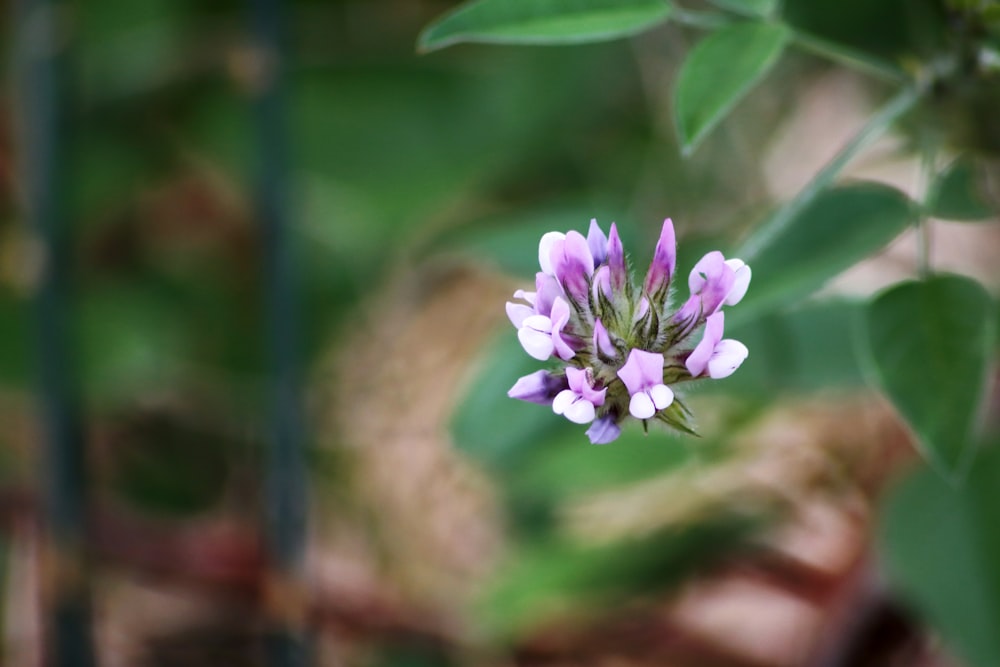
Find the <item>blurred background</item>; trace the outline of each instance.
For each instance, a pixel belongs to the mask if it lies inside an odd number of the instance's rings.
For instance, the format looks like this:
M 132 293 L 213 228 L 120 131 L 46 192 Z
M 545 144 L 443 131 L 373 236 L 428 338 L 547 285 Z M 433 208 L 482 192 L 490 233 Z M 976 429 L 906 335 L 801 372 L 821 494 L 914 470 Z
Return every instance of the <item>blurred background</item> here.
M 677 224 L 681 277 L 709 249 L 731 250 L 764 214 L 799 190 L 891 92 L 890 86 L 801 51 L 791 51 L 692 157 L 681 158 L 668 107 L 677 67 L 701 34 L 672 23 L 628 40 L 561 48 L 464 45 L 420 56 L 414 47 L 421 28 L 454 5 L 441 0 L 286 1 L 287 216 L 299 324 L 295 351 L 302 370 L 308 531 L 297 582 L 276 585 L 260 521 L 267 511 L 269 381 L 265 262 L 268 241 L 256 219 L 263 163 L 251 111 L 260 62 L 250 43 L 250 11 L 239 2 L 91 0 L 63 6 L 59 20 L 67 35 L 60 190 L 51 194 L 66 210 L 67 369 L 76 379 L 87 485 L 82 573 L 99 665 L 264 665 L 267 629 L 276 617 L 310 637 L 314 664 L 407 667 L 449 665 L 668 665 L 710 667 L 995 665 L 999 563 L 954 574 L 966 533 L 923 530 L 951 507 L 996 504 L 994 466 L 985 466 L 971 501 L 922 468 L 906 430 L 877 392 L 867 389 L 852 341 L 863 298 L 916 272 L 916 241 L 906 234 L 802 303 L 731 323 L 751 355 L 738 374 L 689 393 L 701 438 L 633 427 L 610 447 L 590 447 L 580 429 L 540 407 L 507 399 L 513 381 L 540 366 L 522 353 L 502 309 L 513 290 L 532 284 L 541 233 L 617 222 L 635 269 L 644 270 L 665 216 Z M 40 336 L 30 310 L 39 274 L 38 236 L 25 221 L 24 132 L 14 54 L 38 38 L 7 1 L 3 5 L 4 83 L 0 115 L 0 663 L 15 667 L 39 665 L 52 653 L 49 609 L 64 582 L 45 523 L 45 500 L 60 480 L 45 454 L 39 383 Z M 935 2 L 788 2 L 786 17 L 805 29 L 897 63 L 920 59 L 963 29 Z M 916 113 L 938 119 L 947 151 L 974 150 L 997 193 L 998 95 L 993 87 L 940 95 Z M 1000 287 L 1000 232 L 989 209 L 981 223 L 933 222 L 934 266 L 975 276 L 996 294 Z M 925 184 L 906 124 L 852 163 L 847 177 L 884 181 L 916 196 Z M 941 607 L 895 582 L 884 564 L 923 549 L 943 556 L 918 566 L 920 579 L 954 594 Z M 984 442 L 998 437 L 996 396 L 987 411 Z

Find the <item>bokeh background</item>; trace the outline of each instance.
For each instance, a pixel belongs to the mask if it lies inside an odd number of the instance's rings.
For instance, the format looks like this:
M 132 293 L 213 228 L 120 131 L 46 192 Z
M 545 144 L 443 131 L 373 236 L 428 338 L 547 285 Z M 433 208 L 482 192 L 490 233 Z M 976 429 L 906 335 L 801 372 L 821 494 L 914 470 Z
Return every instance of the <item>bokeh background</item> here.
M 922 467 L 906 429 L 865 379 L 853 341 L 864 298 L 917 270 L 916 240 L 908 233 L 805 300 L 734 324 L 727 334 L 747 343 L 751 356 L 735 376 L 689 393 L 701 438 L 633 428 L 611 447 L 590 447 L 580 429 L 543 408 L 506 399 L 506 389 L 539 366 L 521 352 L 502 308 L 514 289 L 531 284 L 541 233 L 617 222 L 636 270 L 643 271 L 665 216 L 677 224 L 681 279 L 707 249 L 732 249 L 769 210 L 798 191 L 892 92 L 889 85 L 802 50 L 792 50 L 691 157 L 681 157 L 670 114 L 670 95 L 680 62 L 702 35 L 673 23 L 624 41 L 556 48 L 464 45 L 419 56 L 414 46 L 421 29 L 453 4 L 437 0 L 301 1 L 286 4 L 289 200 L 304 389 L 309 531 L 295 618 L 313 640 L 315 664 L 407 666 L 470 665 L 733 666 L 994 665 L 998 559 L 974 572 L 947 564 L 966 539 L 948 506 L 997 505 L 991 465 L 967 497 Z M 254 212 L 261 164 L 250 111 L 256 66 L 246 7 L 236 2 L 89 0 L 63 8 L 70 30 L 64 187 L 56 195 L 69 212 L 70 326 L 90 477 L 86 552 L 99 665 L 260 665 L 267 619 L 287 612 L 270 588 L 261 530 L 267 469 L 267 332 L 262 268 L 265 242 Z M 14 46 L 33 38 L 3 5 L 4 85 L 0 106 L 0 520 L 1 662 L 17 667 L 42 664 L 52 577 L 42 509 L 46 483 L 30 301 L 37 284 L 37 239 L 24 223 Z M 1000 115 L 995 81 L 983 91 L 941 96 L 852 163 L 845 177 L 879 180 L 917 196 L 925 186 L 912 128 L 930 116 L 948 157 L 970 149 L 993 166 L 993 194 Z M 900 64 L 919 61 L 962 30 L 936 2 L 801 2 L 785 3 L 796 26 Z M 996 294 L 1000 287 L 1000 229 L 987 209 L 984 223 L 932 222 L 934 266 L 975 276 Z M 897 584 L 885 561 L 918 550 L 943 554 L 918 575 L 954 595 L 941 606 Z M 985 411 L 984 443 L 998 436 L 996 397 Z

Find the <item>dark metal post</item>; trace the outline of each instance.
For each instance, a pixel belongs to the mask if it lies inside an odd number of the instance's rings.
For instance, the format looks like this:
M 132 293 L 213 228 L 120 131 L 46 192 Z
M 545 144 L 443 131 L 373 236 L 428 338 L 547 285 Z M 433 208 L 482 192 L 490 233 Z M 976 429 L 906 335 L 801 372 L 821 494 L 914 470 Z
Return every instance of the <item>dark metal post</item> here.
M 251 0 L 254 29 L 253 60 L 255 64 L 253 86 L 256 135 L 259 143 L 260 179 L 257 185 L 258 213 L 262 227 L 267 318 L 270 352 L 272 423 L 267 476 L 267 544 L 272 567 L 271 608 L 274 631 L 269 638 L 270 663 L 278 667 L 307 665 L 305 602 L 301 570 L 306 534 L 306 480 L 303 452 L 304 434 L 299 371 L 298 319 L 295 276 L 290 237 L 291 224 L 288 173 L 288 143 L 284 89 L 283 3 L 279 0 Z
M 90 667 L 95 664 L 91 631 L 91 614 L 86 552 L 86 530 L 87 520 L 85 447 L 75 380 L 70 328 L 71 258 L 70 226 L 66 208 L 65 166 L 68 50 L 69 44 L 65 8 L 59 0 L 19 0 L 15 5 L 17 99 L 25 218 L 37 240 L 38 281 L 34 301 L 34 334 L 39 374 L 40 411 L 45 442 L 46 527 L 49 540 L 45 550 L 45 577 L 49 591 L 46 628 L 46 663 L 60 667 Z

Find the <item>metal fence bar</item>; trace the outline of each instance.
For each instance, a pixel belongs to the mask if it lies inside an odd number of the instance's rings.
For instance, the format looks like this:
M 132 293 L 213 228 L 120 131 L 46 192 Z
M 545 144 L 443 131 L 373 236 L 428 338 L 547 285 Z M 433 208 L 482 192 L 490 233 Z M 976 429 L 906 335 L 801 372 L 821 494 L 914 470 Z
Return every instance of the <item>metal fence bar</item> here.
M 13 5 L 18 46 L 15 57 L 25 219 L 38 240 L 38 281 L 33 303 L 34 334 L 38 363 L 40 411 L 45 442 L 45 516 L 48 538 L 45 574 L 51 587 L 46 628 L 46 663 L 60 667 L 91 667 L 94 663 L 89 586 L 86 574 L 86 530 L 87 520 L 85 446 L 75 379 L 70 329 L 71 241 L 65 182 L 67 84 L 69 36 L 60 20 L 65 11 L 60 0 L 20 0 Z
M 277 667 L 303 666 L 309 662 L 305 628 L 305 603 L 301 572 L 306 533 L 306 478 L 303 452 L 304 434 L 299 371 L 298 319 L 295 276 L 290 237 L 291 222 L 289 192 L 288 141 L 284 92 L 284 8 L 281 0 L 251 0 L 253 18 L 254 60 L 257 66 L 253 90 L 255 125 L 259 147 L 260 171 L 257 187 L 258 213 L 262 227 L 266 311 L 270 351 L 271 438 L 267 474 L 267 545 L 273 569 L 271 607 L 275 627 L 269 639 L 269 662 Z

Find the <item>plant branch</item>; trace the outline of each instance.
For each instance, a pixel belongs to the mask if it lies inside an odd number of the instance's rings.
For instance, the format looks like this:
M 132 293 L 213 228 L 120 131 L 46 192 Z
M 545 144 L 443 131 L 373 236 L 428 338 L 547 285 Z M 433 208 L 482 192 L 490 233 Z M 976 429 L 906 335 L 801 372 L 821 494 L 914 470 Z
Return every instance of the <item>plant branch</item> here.
M 906 87 L 875 113 L 853 138 L 800 190 L 796 196 L 779 209 L 767 220 L 742 244 L 737 255 L 745 261 L 751 261 L 757 254 L 790 225 L 796 216 L 830 185 L 849 162 L 888 130 L 892 124 L 914 107 L 926 89 L 926 84 Z
M 900 84 L 905 83 L 911 78 L 902 70 L 889 63 L 852 50 L 812 35 L 795 30 L 792 37 L 792 42 L 800 48 L 813 54 L 839 64 L 888 82 Z

